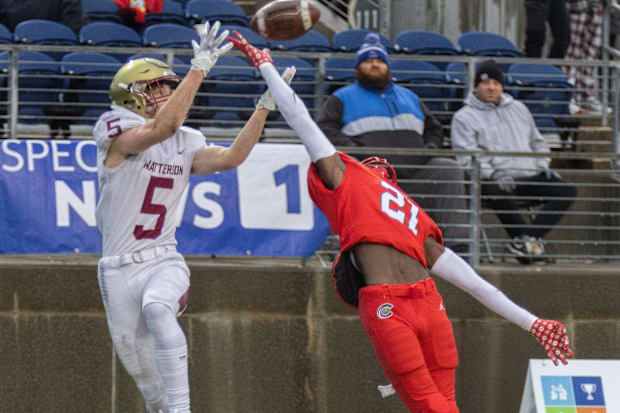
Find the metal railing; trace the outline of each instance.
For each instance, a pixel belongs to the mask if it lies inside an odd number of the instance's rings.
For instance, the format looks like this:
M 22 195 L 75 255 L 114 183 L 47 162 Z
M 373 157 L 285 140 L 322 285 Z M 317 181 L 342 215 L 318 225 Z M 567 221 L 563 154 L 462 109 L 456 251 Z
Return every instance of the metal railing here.
M 505 248 L 513 240 L 508 234 L 505 227 L 498 219 L 498 214 L 518 213 L 525 217 L 527 228 L 546 228 L 550 230 L 543 238 L 545 252 L 542 256 L 549 262 L 607 262 L 620 260 L 620 175 L 612 166 L 620 157 L 617 153 L 579 153 L 553 150 L 550 154 L 541 154 L 502 152 L 477 152 L 434 150 L 421 150 L 357 147 L 340 149 L 360 159 L 379 153 L 386 155 L 472 156 L 471 166 L 459 166 L 465 177 L 460 183 L 465 187 L 465 195 L 451 194 L 409 194 L 416 202 L 421 203 L 430 198 L 444 197 L 466 200 L 466 210 L 450 210 L 446 212 L 467 214 L 466 224 L 448 224 L 444 222 L 436 222 L 445 234 L 452 225 L 466 226 L 469 236 L 463 239 L 445 238 L 447 244 L 467 244 L 469 250 L 460 253 L 475 266 L 483 262 L 498 262 L 517 263 L 515 255 Z M 567 211 L 540 210 L 545 201 L 556 199 L 551 196 L 519 197 L 507 195 L 503 198 L 528 205 L 508 210 L 493 210 L 487 203 L 493 196 L 482 195 L 481 185 L 486 181 L 480 179 L 480 160 L 486 156 L 536 157 L 551 156 L 551 167 L 562 176 L 567 184 L 557 184 L 577 187 L 577 197 L 568 199 L 573 203 Z M 337 236 L 331 234 L 321 250 L 316 253 L 325 260 L 333 259 L 338 251 L 339 245 Z M 563 217 L 555 226 L 531 225 L 531 218 L 537 214 L 559 214 Z M 411 168 L 411 165 L 396 164 L 395 168 L 399 176 L 403 168 Z M 399 185 L 414 184 L 417 182 L 399 179 Z M 424 208 L 432 216 L 441 210 Z M 430 184 L 442 185 L 442 181 L 438 180 Z M 416 166 L 420 169 L 429 167 Z

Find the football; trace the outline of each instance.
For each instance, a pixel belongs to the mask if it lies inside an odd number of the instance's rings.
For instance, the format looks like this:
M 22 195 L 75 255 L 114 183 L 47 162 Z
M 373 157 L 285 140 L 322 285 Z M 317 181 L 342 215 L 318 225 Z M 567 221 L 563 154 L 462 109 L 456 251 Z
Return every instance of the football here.
M 275 0 L 266 4 L 257 11 L 250 21 L 250 28 L 264 38 L 271 40 L 291 40 L 301 36 L 307 32 L 316 24 L 320 17 L 320 9 L 310 1 L 306 0 Z

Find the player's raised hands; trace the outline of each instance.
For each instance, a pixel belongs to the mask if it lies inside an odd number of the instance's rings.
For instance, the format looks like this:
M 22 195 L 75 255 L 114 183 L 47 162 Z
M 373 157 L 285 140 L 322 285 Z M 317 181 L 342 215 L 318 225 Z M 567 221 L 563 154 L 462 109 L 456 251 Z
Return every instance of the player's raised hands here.
M 253 65 L 258 69 L 262 63 L 274 63 L 269 53 L 269 49 L 265 49 L 262 51 L 258 49 L 252 45 L 238 32 L 235 29 L 233 32 L 235 37 L 228 37 L 227 41 L 228 40 L 239 50 L 245 54 Z
M 545 320 L 538 318 L 532 325 L 530 329 L 530 333 L 544 348 L 549 358 L 553 361 L 555 365 L 559 364 L 558 360 L 567 365 L 567 358 L 573 358 L 573 353 L 570 348 L 569 339 L 567 335 L 565 326 L 560 322 L 553 320 Z
M 256 109 L 260 109 L 264 108 L 270 110 L 275 110 L 276 105 L 270 90 L 269 88 L 260 98 L 256 105 Z M 287 67 L 281 76 L 284 81 L 288 84 L 290 84 L 295 74 L 296 70 L 295 66 Z
M 200 39 L 200 45 L 194 40 L 192 40 L 192 45 L 194 53 L 194 57 L 191 61 L 191 70 L 201 70 L 205 77 L 220 56 L 227 53 L 233 46 L 233 44 L 228 43 L 220 47 L 220 44 L 229 36 L 229 30 L 224 30 L 218 37 L 217 34 L 221 25 L 218 20 L 211 26 L 207 21 L 199 31 Z

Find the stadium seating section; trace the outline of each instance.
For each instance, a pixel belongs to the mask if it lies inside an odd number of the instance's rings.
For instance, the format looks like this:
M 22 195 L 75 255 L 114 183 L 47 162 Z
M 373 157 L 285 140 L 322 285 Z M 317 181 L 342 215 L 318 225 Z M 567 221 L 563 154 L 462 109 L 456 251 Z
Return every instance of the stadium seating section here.
M 21 22 L 12 32 L 0 24 L 0 44 L 71 45 L 76 47 L 72 53 L 57 50 L 23 51 L 19 54 L 20 122 L 53 112 L 54 101 L 70 107 L 71 123 L 93 123 L 99 113 L 107 107 L 107 90 L 111 77 L 120 65 L 130 59 L 148 56 L 171 62 L 175 71 L 182 76 L 189 70 L 191 55 L 191 40 L 200 41 L 194 25 L 219 20 L 223 23 L 222 29 L 237 30 L 259 48 L 270 47 L 274 52 L 275 62 L 281 72 L 288 64 L 298 67 L 292 86 L 311 110 L 315 110 L 322 104 L 315 97 L 333 92 L 337 88 L 355 81 L 353 54 L 359 49 L 368 30 L 350 29 L 336 33 L 331 40 L 318 31 L 312 30 L 297 39 L 286 41 L 266 40 L 248 28 L 248 17 L 240 6 L 230 0 L 167 0 L 161 13 L 148 14 L 145 23 L 139 31 L 123 24 L 113 0 L 81 0 L 87 22 L 77 34 L 59 22 L 32 20 Z M 506 37 L 486 32 L 471 32 L 462 34 L 455 43 L 441 34 L 424 30 L 406 30 L 394 36 L 394 42 L 382 35 L 381 41 L 392 56 L 391 72 L 394 81 L 416 92 L 433 113 L 449 114 L 460 108 L 469 85 L 467 80 L 473 71 L 466 62 L 467 56 L 522 57 L 520 52 Z M 220 121 L 245 119 L 265 87 L 257 71 L 233 54 L 220 60 L 199 92 L 194 106 L 200 109 L 202 118 Z M 506 75 L 506 91 L 527 103 L 540 127 L 557 127 L 558 120 L 568 115 L 568 103 L 574 90 L 558 67 L 532 64 L 501 65 Z M 6 102 L 10 53 L 6 51 L 0 53 L 0 98 Z M 330 57 L 324 56 L 325 89 L 318 93 L 320 78 L 317 53 L 331 53 Z M 80 45 L 108 47 L 105 53 L 79 50 Z M 114 50 L 109 47 L 141 48 L 135 51 Z M 279 51 L 292 53 L 279 56 Z M 145 52 L 145 48 L 152 48 L 153 52 Z

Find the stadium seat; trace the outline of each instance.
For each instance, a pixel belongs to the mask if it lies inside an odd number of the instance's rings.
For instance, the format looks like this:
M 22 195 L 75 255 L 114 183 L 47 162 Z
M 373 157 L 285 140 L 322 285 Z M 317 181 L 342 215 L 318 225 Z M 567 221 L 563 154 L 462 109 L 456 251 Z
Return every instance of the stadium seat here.
M 82 0 L 82 12 L 89 22 L 104 21 L 110 21 L 120 23 L 124 22 L 122 18 L 118 13 L 118 7 L 113 0 Z
M 185 26 L 187 25 L 184 8 L 181 4 L 171 0 L 163 1 L 163 8 L 161 13 L 148 13 L 145 17 L 144 28 L 154 24 L 169 23 L 177 24 Z
M 264 48 L 271 48 L 271 44 L 270 41 L 265 39 L 249 28 L 244 26 L 234 25 L 222 25 L 220 32 L 224 30 L 229 30 L 230 36 L 234 35 L 233 34 L 233 30 L 237 31 L 254 46 L 261 50 Z
M 257 71 L 251 65 L 248 60 L 237 57 L 224 55 L 220 57 L 215 65 L 210 71 L 206 80 L 209 94 L 208 101 L 210 107 L 215 113 L 214 120 L 229 121 L 247 120 L 254 109 L 255 99 L 260 94 Z
M 212 23 L 218 20 L 223 24 L 239 25 L 244 26 L 248 26 L 248 20 L 242 8 L 232 1 L 226 0 L 190 0 L 186 5 L 185 10 L 188 21 L 195 24 L 207 22 Z
M 420 55 L 446 55 L 451 56 L 458 55 L 459 52 L 448 38 L 436 32 L 424 30 L 408 30 L 400 33 L 396 36 L 395 43 L 395 49 L 402 52 Z M 440 70 L 444 70 L 448 62 L 433 62 Z
M 142 38 L 136 31 L 124 25 L 112 22 L 102 21 L 90 23 L 82 27 L 78 37 L 81 44 L 96 46 L 134 47 L 142 47 Z M 125 61 L 130 54 L 120 53 L 108 53 L 120 61 Z
M 510 40 L 498 34 L 488 32 L 472 31 L 461 35 L 457 41 L 460 48 L 463 53 L 476 56 L 492 56 L 515 57 L 521 57 L 522 55 Z
M 143 33 L 143 45 L 161 48 L 192 48 L 191 41 L 200 42 L 200 37 L 195 30 L 186 26 L 182 26 L 177 24 L 167 23 L 161 23 L 152 25 L 146 28 Z M 191 60 L 192 56 L 188 55 L 180 55 L 178 58 L 187 63 Z
M 352 59 L 328 58 L 325 63 L 326 93 L 332 93 L 339 88 L 356 81 L 355 60 Z
M 367 29 L 348 29 L 335 33 L 332 39 L 333 47 L 336 51 L 348 52 L 352 53 L 357 51 L 362 46 L 365 36 L 372 31 Z M 389 53 L 395 51 L 391 41 L 384 36 L 379 34 L 381 42 L 386 48 Z
M 429 110 L 434 112 L 446 110 L 446 101 L 449 95 L 449 88 L 444 76 L 436 66 L 428 62 L 396 60 L 391 63 L 391 73 L 394 81 L 413 91 L 422 99 Z
M 80 116 L 84 117 L 84 121 L 74 123 L 81 123 L 94 124 L 98 117 L 109 108 L 110 102 L 108 94 L 111 80 L 121 66 L 120 62 L 111 56 L 105 54 L 92 52 L 75 52 L 65 55 L 61 61 L 61 70 L 63 74 L 69 76 L 67 88 L 75 92 L 65 93 L 65 103 L 73 103 L 72 107 L 76 109 Z
M 40 52 L 24 50 L 19 52 L 19 77 L 18 81 L 19 93 L 18 97 L 19 101 L 19 121 L 25 123 L 41 123 L 40 119 L 46 116 L 58 103 L 59 91 L 63 84 L 60 74 L 60 65 L 53 58 L 46 54 Z
M 573 87 L 568 81 L 562 70 L 555 66 L 547 64 L 513 64 L 508 69 L 507 83 L 513 87 L 513 94 L 527 106 L 532 113 L 538 125 L 549 127 L 552 119 L 556 124 L 556 117 L 560 121 L 562 115 L 569 115 L 568 106 L 573 94 Z
M 16 43 L 46 45 L 78 45 L 77 35 L 67 26 L 61 23 L 49 20 L 33 19 L 20 22 L 15 28 L 14 33 L 14 39 Z M 67 53 L 65 52 L 44 52 L 56 60 L 58 60 Z
M 296 39 L 286 41 L 280 40 L 272 40 L 271 42 L 274 49 L 290 51 L 326 52 L 333 52 L 329 39 L 319 32 L 314 30 L 311 30 Z
M 10 44 L 14 42 L 14 38 L 13 35 L 7 27 L 2 24 L 0 24 L 0 44 Z
M 445 69 L 445 75 L 446 81 L 450 86 L 448 93 L 448 99 L 449 97 L 448 106 L 449 110 L 455 112 L 463 106 L 463 101 L 465 97 L 465 93 L 467 86 L 467 80 L 466 67 L 463 62 L 450 62 Z

